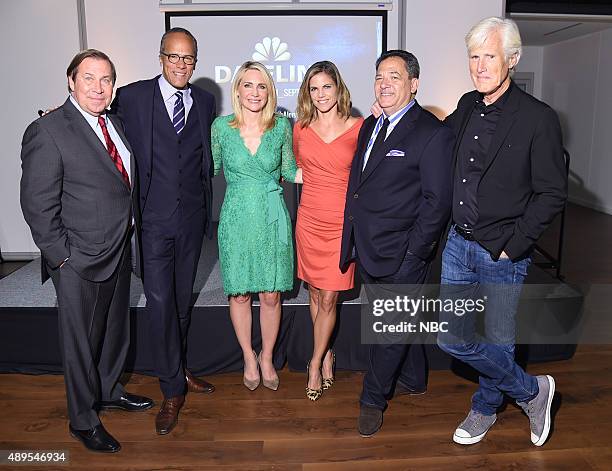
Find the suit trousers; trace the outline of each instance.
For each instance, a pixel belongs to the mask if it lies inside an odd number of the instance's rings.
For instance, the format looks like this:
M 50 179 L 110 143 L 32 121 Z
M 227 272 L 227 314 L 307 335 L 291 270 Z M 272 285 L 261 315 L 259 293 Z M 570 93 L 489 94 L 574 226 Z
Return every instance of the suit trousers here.
M 362 393 L 360 399 L 361 404 L 384 410 L 387 405 L 387 399 L 391 397 L 396 381 L 414 390 L 425 390 L 427 383 L 427 363 L 424 346 L 420 343 L 407 344 L 389 343 L 381 343 L 370 345 L 368 369 L 364 377 Z M 357 259 L 359 272 L 365 287 L 369 302 L 381 292 L 372 285 L 421 285 L 425 282 L 429 269 L 430 264 L 409 253 L 408 253 L 396 273 L 383 277 L 372 277 L 366 272 Z
M 131 271 L 130 270 L 129 241 L 125 245 L 118 267 L 108 280 L 95 282 L 84 279 L 70 267 L 70 260 L 60 268 L 49 270 L 57 294 L 60 341 L 63 364 L 69 419 L 73 428 L 83 430 L 92 428 L 100 423 L 96 409 L 98 401 L 111 401 L 119 399 L 125 392 L 122 384 L 118 382 L 123 371 L 129 347 L 130 331 L 129 294 Z
M 202 208 L 187 217 L 183 217 L 183 209 L 180 205 L 170 217 L 163 219 L 153 217 L 145 211 L 142 224 L 143 284 L 145 295 L 147 300 L 146 309 L 151 335 L 155 348 L 155 366 L 161 389 L 165 398 L 186 394 L 185 365 L 185 351 L 192 304 L 193 288 L 203 241 L 205 222 L 205 216 Z

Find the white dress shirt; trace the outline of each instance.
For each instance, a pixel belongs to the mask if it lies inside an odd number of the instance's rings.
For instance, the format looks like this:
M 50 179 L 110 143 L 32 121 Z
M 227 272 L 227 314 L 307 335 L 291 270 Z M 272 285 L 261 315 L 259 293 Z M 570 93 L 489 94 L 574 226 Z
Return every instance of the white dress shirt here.
M 127 173 L 130 177 L 130 181 L 132 181 L 131 167 L 131 154 L 118 134 L 111 121 L 106 114 L 102 115 L 105 120 L 108 132 L 110 137 L 118 151 L 125 169 Z M 92 115 L 83 110 L 71 94 L 70 96 L 70 100 L 84 117 L 89 125 L 94 131 L 104 146 L 107 149 L 107 144 L 98 121 L 98 117 Z

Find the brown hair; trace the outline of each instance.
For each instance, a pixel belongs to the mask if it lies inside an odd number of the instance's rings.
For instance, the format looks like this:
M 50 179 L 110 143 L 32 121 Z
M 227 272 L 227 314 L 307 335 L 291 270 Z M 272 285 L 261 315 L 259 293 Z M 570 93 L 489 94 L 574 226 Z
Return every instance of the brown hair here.
M 67 69 L 66 73 L 67 77 L 71 78 L 73 82 L 75 81 L 79 66 L 85 59 L 90 58 L 107 61 L 110 65 L 111 69 L 111 76 L 113 87 L 116 81 L 116 70 L 114 64 L 106 54 L 98 50 L 94 49 L 87 49 L 80 52 L 74 56 Z M 68 88 L 69 92 L 73 92 L 72 91 L 68 83 Z
M 315 120 L 316 116 L 317 110 L 312 101 L 310 94 L 310 81 L 312 77 L 320 73 L 325 73 L 332 79 L 338 90 L 337 111 L 343 118 L 348 119 L 351 115 L 351 104 L 350 93 L 337 68 L 331 61 L 321 61 L 313 64 L 307 71 L 299 90 L 297 108 L 297 118 L 302 128 L 308 126 Z

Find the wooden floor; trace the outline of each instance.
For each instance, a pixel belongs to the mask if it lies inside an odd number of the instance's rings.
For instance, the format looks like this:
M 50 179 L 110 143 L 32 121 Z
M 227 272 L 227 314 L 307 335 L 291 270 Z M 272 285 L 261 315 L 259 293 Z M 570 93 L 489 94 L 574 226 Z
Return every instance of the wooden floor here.
M 305 375 L 283 370 L 280 375 L 281 385 L 277 393 L 261 388 L 252 393 L 242 386 L 240 374 L 225 374 L 210 378 L 218 387 L 212 396 L 189 395 L 177 428 L 169 436 L 156 436 L 154 430 L 155 409 L 142 413 L 109 412 L 102 415 L 104 425 L 122 443 L 123 451 L 114 455 L 99 455 L 88 452 L 68 435 L 62 376 L 0 375 L 0 449 L 69 450 L 70 466 L 19 467 L 14 469 L 143 470 L 332 470 L 336 471 L 383 470 L 455 470 L 468 469 L 495 470 L 612 470 L 612 346 L 581 346 L 572 360 L 531 365 L 528 371 L 533 374 L 549 373 L 555 377 L 558 391 L 554 405 L 556 411 L 551 438 L 542 448 L 535 447 L 530 443 L 528 419 L 511 403 L 499 414 L 497 423 L 481 443 L 470 446 L 455 445 L 451 438 L 453 430 L 467 412 L 475 385 L 447 371 L 433 371 L 430 376 L 429 391 L 425 396 L 394 398 L 385 414 L 383 428 L 374 438 L 364 439 L 357 435 L 358 398 L 362 380 L 362 373 L 338 372 L 338 381 L 318 402 L 312 403 L 304 397 Z M 612 237 L 612 217 L 571 205 L 568 214 L 567 243 L 564 273 L 568 281 L 575 283 L 612 283 L 612 256 L 607 248 Z M 159 401 L 161 396 L 155 379 L 134 374 L 129 381 L 129 391 L 150 396 Z M 0 465 L 0 471 L 12 467 Z

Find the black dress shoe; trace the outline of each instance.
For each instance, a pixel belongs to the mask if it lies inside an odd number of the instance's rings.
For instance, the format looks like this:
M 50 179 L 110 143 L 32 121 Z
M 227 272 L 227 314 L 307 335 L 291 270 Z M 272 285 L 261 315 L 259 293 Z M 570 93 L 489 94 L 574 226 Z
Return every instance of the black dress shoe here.
M 405 385 L 398 381 L 395 388 L 393 397 L 405 395 L 422 395 L 426 393 L 427 389 L 426 387 L 422 388 L 415 388 Z
M 153 407 L 154 403 L 152 399 L 126 392 L 120 398 L 114 401 L 100 401 L 99 406 L 100 410 L 107 410 L 118 409 L 131 412 L 144 411 Z
M 383 411 L 379 409 L 361 404 L 360 407 L 360 413 L 358 421 L 358 428 L 359 434 L 363 437 L 371 437 L 381 428 L 383 419 Z
M 100 424 L 91 429 L 85 430 L 78 430 L 69 425 L 69 429 L 71 436 L 82 442 L 87 449 L 97 452 L 112 453 L 120 451 L 121 447 L 120 443 L 111 436 L 105 429 L 102 424 Z

